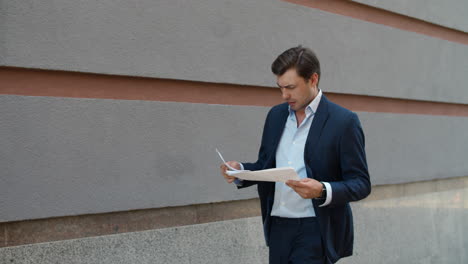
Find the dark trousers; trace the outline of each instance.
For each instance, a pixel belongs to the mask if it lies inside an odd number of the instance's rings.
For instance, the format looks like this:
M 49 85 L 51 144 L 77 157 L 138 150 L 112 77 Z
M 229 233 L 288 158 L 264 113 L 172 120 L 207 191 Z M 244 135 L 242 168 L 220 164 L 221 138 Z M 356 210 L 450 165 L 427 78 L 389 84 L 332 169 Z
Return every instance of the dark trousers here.
M 271 227 L 269 246 L 269 264 L 322 264 L 326 263 L 325 261 L 324 252 L 318 223 L 315 217 L 301 218 L 288 218 L 274 217 L 273 215 Z

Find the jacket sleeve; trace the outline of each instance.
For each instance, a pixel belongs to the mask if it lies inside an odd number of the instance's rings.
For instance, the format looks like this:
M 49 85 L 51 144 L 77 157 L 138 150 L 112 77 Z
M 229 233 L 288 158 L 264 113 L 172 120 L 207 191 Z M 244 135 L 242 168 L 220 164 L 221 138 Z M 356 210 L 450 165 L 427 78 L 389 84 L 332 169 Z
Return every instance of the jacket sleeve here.
M 359 119 L 355 113 L 351 113 L 351 117 L 347 119 L 344 130 L 339 139 L 339 153 L 342 181 L 330 182 L 333 194 L 331 202 L 329 206 L 341 205 L 349 202 L 363 199 L 369 195 L 371 191 L 371 186 L 366 159 L 365 148 L 365 141 L 363 131 Z
M 272 114 L 272 110 L 270 110 L 270 111 L 267 115 L 263 130 L 261 143 L 258 155 L 258 158 L 256 162 L 252 163 L 242 163 L 244 167 L 245 170 L 255 171 L 264 169 L 264 165 L 269 155 L 268 151 L 269 147 L 267 141 L 268 143 L 268 134 L 270 127 L 269 123 L 270 124 L 269 120 L 270 120 Z M 242 180 L 242 185 L 238 185 L 238 188 L 244 188 L 259 183 L 256 181 L 250 181 L 244 180 L 243 182 Z

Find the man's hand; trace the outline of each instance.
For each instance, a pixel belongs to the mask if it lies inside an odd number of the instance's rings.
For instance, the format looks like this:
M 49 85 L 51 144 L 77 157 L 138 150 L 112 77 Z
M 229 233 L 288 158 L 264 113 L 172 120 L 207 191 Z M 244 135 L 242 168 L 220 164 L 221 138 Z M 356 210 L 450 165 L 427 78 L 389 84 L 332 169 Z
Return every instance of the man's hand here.
M 227 167 L 225 164 L 221 164 L 220 168 L 221 172 L 221 173 L 228 183 L 230 183 L 234 182 L 237 178 L 233 176 L 229 176 L 226 172 L 228 168 Z M 239 170 L 241 169 L 240 163 L 236 161 L 228 161 L 227 164 L 232 167 Z
M 289 180 L 285 183 L 290 187 L 303 198 L 306 199 L 317 198 L 321 196 L 323 187 L 322 183 L 314 179 L 309 178 L 305 178 L 298 181 L 294 180 Z

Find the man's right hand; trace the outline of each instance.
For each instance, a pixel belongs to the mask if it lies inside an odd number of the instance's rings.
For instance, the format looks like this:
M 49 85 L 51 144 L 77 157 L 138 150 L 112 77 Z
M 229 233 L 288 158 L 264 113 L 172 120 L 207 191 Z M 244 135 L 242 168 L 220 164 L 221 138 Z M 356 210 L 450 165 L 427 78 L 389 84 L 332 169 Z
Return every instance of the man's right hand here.
M 237 178 L 233 176 L 229 176 L 226 172 L 228 170 L 227 166 L 223 163 L 220 167 L 221 173 L 228 183 L 230 183 L 234 182 Z M 241 169 L 240 163 L 236 161 L 228 161 L 227 164 L 232 167 L 239 170 Z

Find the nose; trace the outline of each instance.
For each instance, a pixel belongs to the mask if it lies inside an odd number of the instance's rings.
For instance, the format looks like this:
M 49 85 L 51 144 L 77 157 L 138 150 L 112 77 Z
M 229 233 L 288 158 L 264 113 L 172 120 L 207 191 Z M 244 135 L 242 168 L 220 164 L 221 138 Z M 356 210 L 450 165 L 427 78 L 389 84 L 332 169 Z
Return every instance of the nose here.
M 281 89 L 282 96 L 283 100 L 288 100 L 290 98 L 290 94 L 288 93 L 287 89 Z

